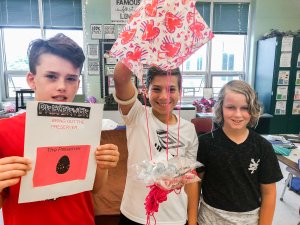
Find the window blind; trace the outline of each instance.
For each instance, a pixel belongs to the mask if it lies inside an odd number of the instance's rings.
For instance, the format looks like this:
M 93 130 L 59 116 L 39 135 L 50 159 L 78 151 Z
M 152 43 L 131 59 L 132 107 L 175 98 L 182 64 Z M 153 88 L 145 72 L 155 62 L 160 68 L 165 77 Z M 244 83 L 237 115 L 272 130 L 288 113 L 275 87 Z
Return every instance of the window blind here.
M 197 10 L 205 21 L 208 26 L 210 26 L 210 7 L 211 3 L 207 2 L 196 2 L 196 8 Z
M 248 21 L 249 3 L 216 3 L 214 4 L 213 27 L 213 31 L 214 33 L 225 34 L 247 34 L 248 25 Z
M 75 28 L 82 29 L 82 13 L 81 0 L 45 0 L 43 1 L 44 23 L 44 27 L 47 28 Z
M 38 0 L 0 0 L 0 27 L 10 27 L 19 26 L 38 27 L 39 25 L 38 4 Z
M 43 0 L 44 28 L 63 28 L 82 29 L 82 11 L 81 0 Z M 38 0 L 0 0 L 0 27 L 39 27 L 39 17 Z

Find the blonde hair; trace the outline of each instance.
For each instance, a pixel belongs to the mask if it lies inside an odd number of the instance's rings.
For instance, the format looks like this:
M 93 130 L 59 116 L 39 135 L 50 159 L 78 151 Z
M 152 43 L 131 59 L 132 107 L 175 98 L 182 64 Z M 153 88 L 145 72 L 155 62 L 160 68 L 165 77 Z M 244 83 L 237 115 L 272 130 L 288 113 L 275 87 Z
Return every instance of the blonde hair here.
M 227 89 L 228 90 L 242 94 L 246 97 L 246 101 L 248 105 L 248 111 L 251 116 L 250 120 L 248 124 L 249 127 L 255 127 L 257 124 L 260 116 L 262 112 L 262 107 L 260 103 L 259 103 L 255 92 L 251 86 L 247 83 L 243 81 L 239 80 L 233 80 L 224 85 L 220 91 L 218 96 L 218 100 L 215 105 L 214 110 L 215 108 L 215 121 L 221 125 L 222 125 L 224 121 L 223 114 L 223 104 Z

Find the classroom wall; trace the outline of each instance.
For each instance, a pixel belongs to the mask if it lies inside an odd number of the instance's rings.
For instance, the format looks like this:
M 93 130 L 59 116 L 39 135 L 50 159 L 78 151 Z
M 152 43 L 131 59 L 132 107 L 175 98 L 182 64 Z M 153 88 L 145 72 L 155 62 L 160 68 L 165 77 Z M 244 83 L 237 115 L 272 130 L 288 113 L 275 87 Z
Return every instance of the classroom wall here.
M 251 30 L 250 41 L 250 47 L 249 68 L 248 73 L 247 80 L 250 84 L 254 84 L 255 76 L 256 52 L 256 46 L 257 42 L 262 36 L 270 31 L 270 29 L 276 29 L 282 31 L 296 31 L 300 29 L 300 0 L 253 0 L 251 4 L 251 10 L 252 18 L 250 26 Z
M 90 30 L 90 25 L 93 24 L 106 24 L 104 23 L 111 24 L 111 14 L 110 12 L 111 4 L 110 0 L 82 0 L 83 7 L 83 21 L 85 21 L 83 25 L 85 31 L 84 35 L 85 47 L 86 48 L 86 44 L 99 44 L 99 41 L 91 39 Z M 85 69 L 85 81 L 84 85 L 86 96 L 94 96 L 99 100 L 103 102 L 103 100 L 100 100 L 100 75 L 87 75 L 87 69 Z M 88 59 L 85 62 L 87 65 Z M 84 68 L 87 68 L 86 64 Z
M 249 66 L 247 69 L 247 74 L 246 79 L 250 84 L 254 84 L 255 75 L 256 51 L 256 43 L 264 34 L 270 31 L 270 29 L 277 29 L 282 31 L 286 31 L 290 30 L 295 31 L 300 29 L 300 0 L 253 0 L 251 3 L 251 13 L 252 19 L 250 22 L 250 28 L 249 61 Z M 84 20 L 85 21 L 84 25 L 86 29 L 85 37 L 86 39 L 86 43 L 97 43 L 97 41 L 90 39 L 90 24 L 99 24 L 110 23 L 110 19 L 111 15 L 110 10 L 110 0 L 83 0 Z M 93 76 L 84 74 L 86 77 L 85 84 L 87 96 L 94 96 L 98 99 L 100 99 L 100 77 L 93 75 Z

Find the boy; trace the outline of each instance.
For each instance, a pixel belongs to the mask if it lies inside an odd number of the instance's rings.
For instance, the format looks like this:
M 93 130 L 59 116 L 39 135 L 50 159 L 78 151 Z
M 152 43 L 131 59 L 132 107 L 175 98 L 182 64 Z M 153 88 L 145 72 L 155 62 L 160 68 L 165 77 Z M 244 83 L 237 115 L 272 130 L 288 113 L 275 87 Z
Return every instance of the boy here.
M 89 191 L 80 193 L 51 200 L 41 201 L 29 203 L 18 204 L 18 200 L 21 176 L 26 175 L 27 171 L 31 169 L 31 163 L 29 159 L 23 157 L 24 153 L 25 120 L 26 112 L 17 116 L 7 119 L 0 120 L 0 189 L 1 193 L 0 202 L 0 207 L 3 207 L 3 216 L 5 225 L 16 225 L 27 224 L 34 225 L 47 224 L 51 225 L 56 224 L 75 224 L 90 225 L 94 224 L 94 219 L 92 199 Z M 47 40 L 38 39 L 32 42 L 28 49 L 29 62 L 30 72 L 27 73 L 27 82 L 31 89 L 35 91 L 35 100 L 40 101 L 67 102 L 72 102 L 79 87 L 79 77 L 85 58 L 82 50 L 74 41 L 62 34 L 59 34 Z M 118 148 L 115 145 L 109 144 L 97 147 L 95 154 L 97 165 L 97 169 L 93 192 L 97 192 L 105 181 L 107 177 L 108 169 L 116 166 L 119 158 Z
M 128 166 L 146 160 L 152 160 L 156 162 L 167 159 L 167 151 L 170 158 L 177 155 L 186 157 L 192 159 L 196 159 L 198 143 L 197 136 L 193 124 L 181 118 L 179 124 L 179 118 L 172 112 L 178 101 L 181 87 L 181 75 L 178 69 L 170 71 L 170 77 L 167 76 L 167 72 L 155 67 L 150 68 L 147 75 L 147 96 L 152 107 L 146 109 L 137 99 L 137 91 L 131 80 L 131 71 L 122 63 L 118 61 L 114 73 L 114 77 L 116 93 L 114 95 L 115 99 L 119 104 L 119 108 L 126 125 L 126 130 L 128 146 Z M 196 225 L 197 210 L 198 202 L 198 183 L 185 185 L 186 193 L 182 190 L 179 194 L 172 192 L 168 195 L 168 200 L 160 205 L 158 212 L 154 214 L 157 225 L 167 224 L 170 225 L 185 225 L 188 216 L 188 223 Z M 126 183 L 121 206 L 121 217 L 119 225 L 128 224 L 146 224 L 146 214 L 144 206 L 145 199 L 149 190 L 142 182 L 131 179 L 127 176 Z M 180 137 L 178 141 L 178 132 L 180 132 Z M 168 136 L 168 141 L 165 140 Z M 147 127 L 148 123 L 149 129 Z
M 225 225 L 241 224 L 254 225 L 271 225 L 272 223 L 276 200 L 276 182 L 282 179 L 282 174 L 275 154 L 271 144 L 265 139 L 249 128 L 255 127 L 258 122 L 261 111 L 261 107 L 258 101 L 254 90 L 250 85 L 243 81 L 237 80 L 233 80 L 224 85 L 219 93 L 218 100 L 215 106 L 215 120 L 220 126 L 218 129 L 199 137 L 198 161 L 205 166 L 204 170 L 198 172 L 202 178 L 201 187 L 203 200 L 201 201 L 198 222 L 202 225 L 216 225 L 220 224 Z

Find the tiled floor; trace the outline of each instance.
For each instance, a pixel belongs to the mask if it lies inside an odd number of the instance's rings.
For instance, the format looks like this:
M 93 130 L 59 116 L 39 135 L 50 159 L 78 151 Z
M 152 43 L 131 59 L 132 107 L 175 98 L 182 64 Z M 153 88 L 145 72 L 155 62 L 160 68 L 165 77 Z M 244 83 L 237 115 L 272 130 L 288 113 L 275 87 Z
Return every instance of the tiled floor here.
M 277 199 L 275 213 L 273 223 L 273 225 L 300 225 L 300 217 L 299 213 L 300 207 L 300 195 L 297 194 L 287 188 L 285 194 L 283 198 L 283 201 L 280 201 L 280 197 L 282 193 L 284 186 L 285 179 L 287 178 L 288 174 L 286 170 L 286 166 L 280 162 L 280 166 L 284 177 L 281 181 L 277 183 Z
M 286 167 L 282 164 L 280 164 L 284 177 L 277 185 L 277 200 L 274 219 L 273 221 L 273 225 L 300 225 L 300 217 L 299 213 L 300 205 L 300 196 L 293 192 L 288 189 L 286 190 L 283 201 L 280 201 L 280 197 L 284 186 L 284 182 L 287 177 L 288 173 L 285 169 Z M 1 215 L 0 220 L 0 225 L 3 225 L 2 217 Z M 0 209 L 0 214 L 2 215 L 2 213 Z

